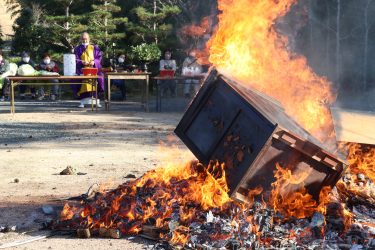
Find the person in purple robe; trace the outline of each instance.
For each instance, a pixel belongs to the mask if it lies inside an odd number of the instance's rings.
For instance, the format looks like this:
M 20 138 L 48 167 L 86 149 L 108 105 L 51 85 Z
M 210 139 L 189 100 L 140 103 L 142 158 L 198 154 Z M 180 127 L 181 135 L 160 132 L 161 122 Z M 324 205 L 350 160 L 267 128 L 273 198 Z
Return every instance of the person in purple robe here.
M 102 56 L 102 52 L 98 46 L 90 43 L 90 37 L 88 33 L 84 32 L 81 36 L 81 44 L 74 49 L 74 53 L 76 57 L 76 75 L 83 75 L 83 68 L 98 68 L 98 74 L 100 77 L 98 80 L 98 92 L 104 92 L 104 79 L 103 74 L 101 70 L 102 68 L 101 64 Z M 77 107 L 84 108 L 84 105 L 91 105 L 92 100 L 91 96 L 95 96 L 95 89 L 93 89 L 92 85 L 87 83 L 83 83 L 82 85 L 72 85 L 74 95 L 80 99 L 80 105 Z M 98 101 L 98 107 L 101 107 L 99 100 Z

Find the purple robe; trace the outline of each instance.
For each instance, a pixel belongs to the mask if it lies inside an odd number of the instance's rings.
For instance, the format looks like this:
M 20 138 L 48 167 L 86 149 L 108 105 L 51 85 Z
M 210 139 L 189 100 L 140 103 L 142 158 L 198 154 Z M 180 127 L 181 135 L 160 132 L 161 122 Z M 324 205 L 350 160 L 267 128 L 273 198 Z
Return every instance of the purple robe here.
M 94 45 L 94 67 L 98 69 L 98 76 L 100 76 L 98 79 L 98 92 L 104 92 L 104 76 L 101 69 L 102 69 L 101 63 L 102 57 L 102 53 L 98 46 Z M 81 44 L 74 49 L 74 53 L 76 57 L 76 75 L 80 75 L 84 74 L 82 69 L 84 68 L 81 58 L 81 56 L 86 49 L 86 46 L 85 46 Z M 72 85 L 72 88 L 74 96 L 79 96 L 76 94 L 80 91 L 81 85 Z M 80 100 L 81 99 L 89 97 L 91 97 L 91 93 L 90 92 L 86 92 L 79 95 Z

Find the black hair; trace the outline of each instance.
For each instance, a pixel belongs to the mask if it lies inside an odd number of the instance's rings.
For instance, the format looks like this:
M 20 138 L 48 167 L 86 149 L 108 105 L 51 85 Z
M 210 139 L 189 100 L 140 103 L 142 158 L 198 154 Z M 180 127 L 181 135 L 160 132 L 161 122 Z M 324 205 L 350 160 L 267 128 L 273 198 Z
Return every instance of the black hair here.
M 46 53 L 43 53 L 42 57 L 43 59 L 47 57 L 51 58 L 50 54 L 48 52 L 44 52 Z

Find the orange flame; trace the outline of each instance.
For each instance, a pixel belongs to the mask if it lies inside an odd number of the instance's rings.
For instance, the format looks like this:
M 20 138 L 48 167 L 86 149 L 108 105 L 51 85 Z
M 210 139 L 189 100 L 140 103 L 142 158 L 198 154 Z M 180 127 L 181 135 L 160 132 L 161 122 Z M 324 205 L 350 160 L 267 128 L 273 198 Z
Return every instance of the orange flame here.
M 319 197 L 319 203 L 309 194 L 304 186 L 304 181 L 310 173 L 306 172 L 292 173 L 291 169 L 283 168 L 278 163 L 276 166 L 275 175 L 276 181 L 272 184 L 272 188 L 269 203 L 271 204 L 275 211 L 279 212 L 288 218 L 290 217 L 301 218 L 311 217 L 316 211 L 326 216 L 327 212 L 327 205 L 333 202 L 339 202 L 334 200 L 332 193 L 332 188 L 328 186 L 322 188 Z M 340 210 L 338 215 L 343 218 L 346 232 L 349 229 L 353 221 L 353 214 L 345 208 L 344 204 L 340 203 Z
M 356 174 L 363 174 L 373 181 L 374 183 L 375 181 L 375 147 L 365 146 L 359 144 L 355 144 L 353 143 L 348 145 L 349 152 L 348 155 L 347 159 L 350 165 L 349 169 L 350 169 L 351 173 Z
M 364 145 L 353 143 L 348 143 L 350 144 L 340 145 L 344 148 L 347 149 L 348 153 L 347 160 L 349 162 L 349 166 L 345 175 L 344 180 L 340 180 L 336 185 L 340 193 L 345 197 L 349 197 L 353 196 L 367 201 L 370 203 L 375 201 L 375 190 L 373 184 L 375 181 L 375 146 Z M 345 229 L 348 230 L 354 219 L 354 215 L 348 210 L 344 209 L 342 213 L 345 221 Z M 364 176 L 360 178 L 359 175 Z
M 263 187 L 259 186 L 257 186 L 257 187 L 251 190 L 250 189 L 247 195 L 248 200 L 249 204 L 248 203 L 249 207 L 253 207 L 252 206 L 254 202 L 255 197 L 259 195 L 263 192 Z
M 62 220 L 67 220 L 72 219 L 75 213 L 76 212 L 74 207 L 72 207 L 67 203 L 66 203 L 63 208 L 60 215 Z
M 61 214 L 61 220 L 76 220 L 80 226 L 87 227 L 91 229 L 106 228 L 120 228 L 124 234 L 138 234 L 142 229 L 142 225 L 147 223 L 148 219 L 153 219 L 157 228 L 166 228 L 171 217 L 172 213 L 178 213 L 179 222 L 189 224 L 194 220 L 196 215 L 196 211 L 207 211 L 213 208 L 219 208 L 224 207 L 227 203 L 232 201 L 227 194 L 228 190 L 224 168 L 223 164 L 212 162 L 206 168 L 195 161 L 178 166 L 172 163 L 167 167 L 158 169 L 148 172 L 139 179 L 124 184 L 112 191 L 108 191 L 97 196 L 96 200 L 91 203 L 84 203 L 78 208 L 66 204 Z M 171 242 L 177 242 L 183 245 L 188 239 L 187 229 L 181 225 L 173 233 Z M 152 189 L 152 193 L 137 195 L 137 192 L 150 192 Z
M 292 216 L 296 218 L 305 218 L 313 215 L 316 210 L 317 206 L 317 202 L 313 198 L 307 191 L 303 186 L 304 180 L 308 177 L 309 173 L 305 172 L 294 174 L 293 175 L 291 170 L 282 168 L 278 163 L 276 166 L 275 175 L 276 181 L 272 183 L 272 187 L 270 199 L 270 203 L 275 211 L 279 211 L 283 215 L 290 217 Z
M 333 128 L 329 110 L 326 104 L 331 104 L 334 100 L 329 82 L 324 78 L 317 76 L 309 67 L 304 57 L 295 55 L 287 50 L 288 39 L 277 33 L 274 27 L 277 18 L 287 13 L 296 0 L 280 0 L 276 1 L 252 0 L 218 0 L 218 9 L 222 12 L 219 16 L 219 26 L 216 32 L 207 45 L 210 52 L 210 62 L 220 70 L 227 74 L 229 73 L 235 78 L 267 94 L 280 101 L 285 108 L 287 113 L 293 117 L 307 130 L 319 139 L 326 140 L 331 134 Z

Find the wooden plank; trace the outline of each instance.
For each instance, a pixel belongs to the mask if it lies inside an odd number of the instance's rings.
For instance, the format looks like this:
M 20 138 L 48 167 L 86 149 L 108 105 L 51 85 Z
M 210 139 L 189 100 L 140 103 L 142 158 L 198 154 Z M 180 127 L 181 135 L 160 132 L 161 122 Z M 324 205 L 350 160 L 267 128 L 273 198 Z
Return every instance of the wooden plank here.
M 138 235 L 144 238 L 157 241 L 160 240 L 160 234 L 162 231 L 162 229 L 155 227 L 157 226 L 147 225 L 142 225 L 142 230 L 140 234 Z
M 352 142 L 375 145 L 375 112 L 369 112 L 354 110 L 335 108 L 331 108 L 331 112 L 333 118 L 337 141 L 348 142 Z

